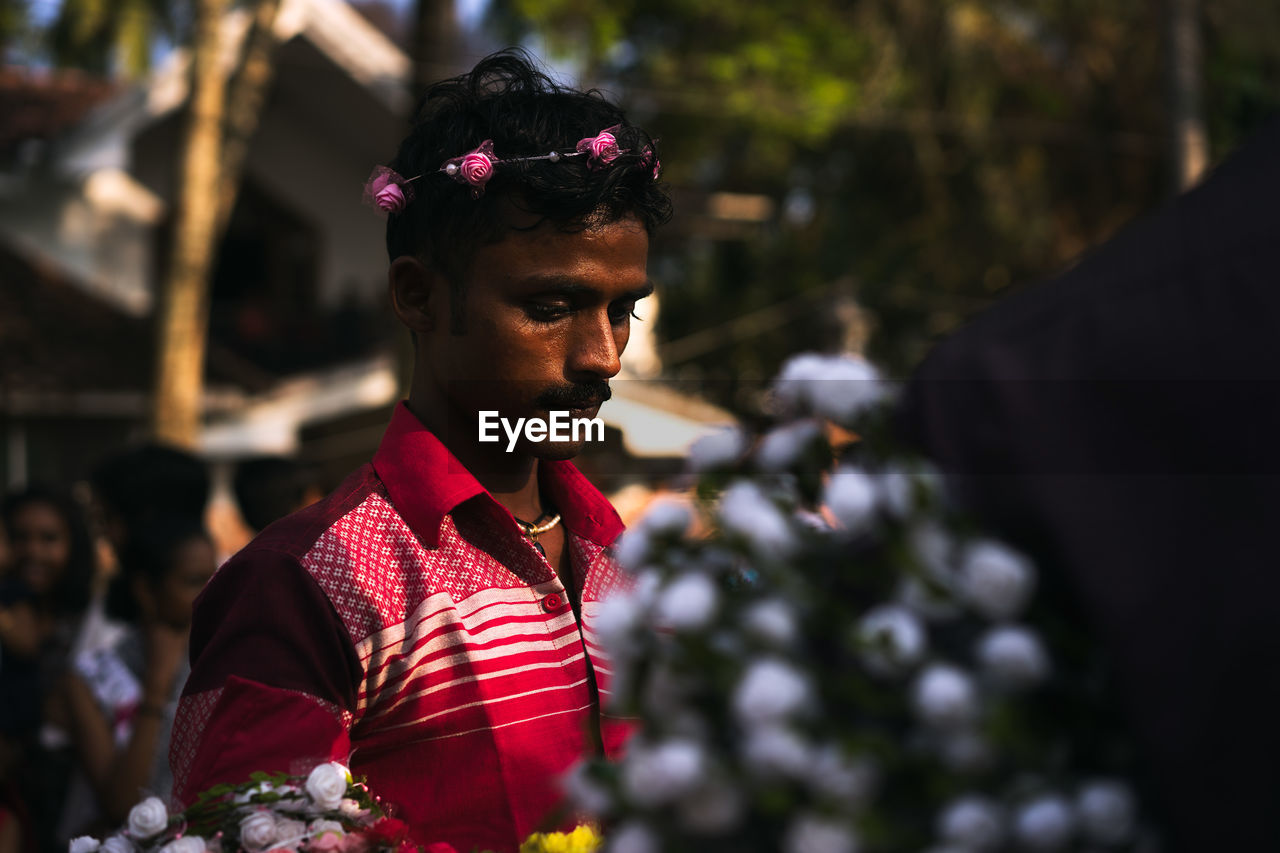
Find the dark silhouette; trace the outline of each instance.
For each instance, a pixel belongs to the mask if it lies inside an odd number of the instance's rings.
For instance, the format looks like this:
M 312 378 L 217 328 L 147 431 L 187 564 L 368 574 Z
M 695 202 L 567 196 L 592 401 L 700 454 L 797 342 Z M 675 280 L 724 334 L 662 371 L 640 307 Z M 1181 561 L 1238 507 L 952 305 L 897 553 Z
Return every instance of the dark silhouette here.
M 1280 850 L 1280 813 L 1275 808 L 1274 771 L 1280 759 L 1280 690 L 1280 585 L 1273 525 L 1280 514 L 1280 252 L 1276 213 L 1280 190 L 1280 122 L 1272 122 L 1199 187 L 1125 232 L 1065 274 L 1006 301 L 938 347 L 909 384 L 901 413 L 902 429 L 950 473 L 958 496 L 1008 539 L 1030 551 L 1046 570 L 1048 587 L 1075 598 L 1109 654 L 1126 715 L 1135 731 L 1173 849 L 1190 850 Z

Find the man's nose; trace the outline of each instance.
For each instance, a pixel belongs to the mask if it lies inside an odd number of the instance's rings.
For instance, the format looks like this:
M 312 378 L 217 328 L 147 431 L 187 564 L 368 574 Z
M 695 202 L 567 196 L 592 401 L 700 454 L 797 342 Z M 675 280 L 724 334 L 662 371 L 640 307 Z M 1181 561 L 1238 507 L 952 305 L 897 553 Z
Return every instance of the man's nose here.
M 606 310 L 591 312 L 582 318 L 583 322 L 575 338 L 569 364 L 570 370 L 579 375 L 588 375 L 605 379 L 615 376 L 621 369 L 620 355 L 621 351 L 616 338 L 616 330 Z

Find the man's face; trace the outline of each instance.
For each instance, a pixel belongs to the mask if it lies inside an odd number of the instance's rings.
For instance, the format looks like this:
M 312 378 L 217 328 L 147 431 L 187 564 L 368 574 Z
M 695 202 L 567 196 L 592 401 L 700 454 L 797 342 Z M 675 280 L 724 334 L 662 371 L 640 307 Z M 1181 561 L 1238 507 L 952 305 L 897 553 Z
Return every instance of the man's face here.
M 653 291 L 647 277 L 648 237 L 642 225 L 632 218 L 567 233 L 545 223 L 530 231 L 511 231 L 501 242 L 479 248 L 461 286 L 464 326 L 452 329 L 446 317 L 428 345 L 433 372 L 453 412 L 452 422 L 470 430 L 469 438 L 478 440 L 480 410 L 496 411 L 514 427 L 517 418 L 548 418 L 549 411 L 568 411 L 571 418 L 593 418 L 609 393 L 607 381 L 620 371 L 620 357 L 629 339 L 631 313 L 637 301 Z M 520 441 L 515 450 L 541 458 L 562 459 L 577 455 L 584 443 L 582 434 L 576 442 Z M 500 448 L 507 448 L 507 436 L 499 426 Z

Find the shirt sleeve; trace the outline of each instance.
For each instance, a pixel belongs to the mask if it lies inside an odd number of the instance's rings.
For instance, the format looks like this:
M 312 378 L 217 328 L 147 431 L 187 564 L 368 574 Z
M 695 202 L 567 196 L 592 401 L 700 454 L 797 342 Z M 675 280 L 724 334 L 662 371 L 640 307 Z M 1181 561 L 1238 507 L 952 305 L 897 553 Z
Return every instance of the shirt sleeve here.
M 222 567 L 196 602 L 191 637 L 191 671 L 175 719 L 170 754 L 176 802 L 186 803 L 212 784 L 245 782 L 253 771 L 306 773 L 317 763 L 330 760 L 348 761 L 350 749 L 349 731 L 362 671 L 349 635 L 328 598 L 293 555 L 251 545 Z

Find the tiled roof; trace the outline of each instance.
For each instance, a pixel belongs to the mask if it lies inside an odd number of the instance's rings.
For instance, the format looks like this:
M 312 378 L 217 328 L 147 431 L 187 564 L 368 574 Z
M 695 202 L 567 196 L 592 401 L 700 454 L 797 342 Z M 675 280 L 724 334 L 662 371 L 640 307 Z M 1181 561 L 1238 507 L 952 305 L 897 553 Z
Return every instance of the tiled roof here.
M 112 82 L 77 72 L 34 72 L 26 68 L 4 67 L 0 69 L 0 158 L 8 158 L 23 141 L 35 139 L 47 141 L 79 122 L 91 108 L 113 94 L 117 87 Z

